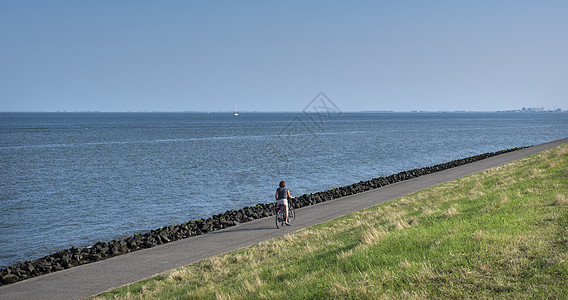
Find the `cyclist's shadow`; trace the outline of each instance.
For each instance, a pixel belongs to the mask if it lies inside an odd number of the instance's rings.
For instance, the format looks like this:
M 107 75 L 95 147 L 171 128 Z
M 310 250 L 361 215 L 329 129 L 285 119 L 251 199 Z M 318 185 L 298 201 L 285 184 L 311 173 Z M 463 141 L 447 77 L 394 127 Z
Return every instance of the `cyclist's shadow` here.
M 277 228 L 274 226 L 263 226 L 252 228 L 235 228 L 240 226 L 239 225 L 235 225 L 237 226 L 234 226 L 222 229 L 207 233 L 207 234 L 211 234 L 228 232 L 247 231 L 252 231 L 269 230 L 273 230 Z

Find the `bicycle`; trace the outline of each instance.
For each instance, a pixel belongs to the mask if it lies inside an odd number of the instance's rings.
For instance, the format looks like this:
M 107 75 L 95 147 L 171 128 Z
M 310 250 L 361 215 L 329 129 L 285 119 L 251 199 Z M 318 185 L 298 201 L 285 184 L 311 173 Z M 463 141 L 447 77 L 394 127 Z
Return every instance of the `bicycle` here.
M 285 207 L 282 203 L 281 205 L 277 204 L 276 203 L 275 215 L 276 215 L 275 219 L 277 228 L 283 227 L 285 224 L 286 219 L 285 218 Z M 290 203 L 288 206 L 288 222 L 291 226 L 294 223 L 295 219 L 295 211 Z

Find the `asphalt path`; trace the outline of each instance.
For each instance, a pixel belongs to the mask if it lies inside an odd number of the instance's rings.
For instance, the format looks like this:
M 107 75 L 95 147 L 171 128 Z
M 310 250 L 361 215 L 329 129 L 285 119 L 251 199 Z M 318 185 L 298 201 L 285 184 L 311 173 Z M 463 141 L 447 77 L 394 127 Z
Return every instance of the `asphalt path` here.
M 102 292 L 150 277 L 171 269 L 197 262 L 206 258 L 241 248 L 340 217 L 352 212 L 360 210 L 453 180 L 489 169 L 568 142 L 568 137 L 551 142 L 503 154 L 472 163 L 389 185 L 359 194 L 348 196 L 306 207 L 297 210 L 297 217 L 293 226 L 276 229 L 274 217 L 263 218 L 225 229 L 147 249 L 141 250 L 100 261 L 37 277 L 0 287 L 0 299 L 78 299 L 98 294 Z

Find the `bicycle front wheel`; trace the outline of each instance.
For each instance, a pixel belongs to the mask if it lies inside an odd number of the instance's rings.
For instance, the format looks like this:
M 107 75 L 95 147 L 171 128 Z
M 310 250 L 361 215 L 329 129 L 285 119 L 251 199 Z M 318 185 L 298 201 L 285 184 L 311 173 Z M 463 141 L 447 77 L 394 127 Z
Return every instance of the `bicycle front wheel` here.
M 288 213 L 288 222 L 291 226 L 294 223 L 296 214 L 295 215 L 295 211 L 290 205 Z

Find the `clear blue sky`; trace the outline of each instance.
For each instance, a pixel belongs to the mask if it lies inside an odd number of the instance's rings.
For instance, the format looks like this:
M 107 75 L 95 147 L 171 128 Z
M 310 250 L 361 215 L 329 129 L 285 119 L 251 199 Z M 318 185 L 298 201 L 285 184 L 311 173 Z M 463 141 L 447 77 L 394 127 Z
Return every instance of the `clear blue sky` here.
M 321 90 L 343 111 L 377 110 L 498 110 L 525 107 L 568 108 L 568 1 L 235 1 L 55 1 L 2 0 L 0 4 L 0 111 L 56 111 L 60 110 L 143 111 L 260 111 L 301 110 Z

